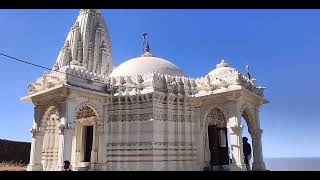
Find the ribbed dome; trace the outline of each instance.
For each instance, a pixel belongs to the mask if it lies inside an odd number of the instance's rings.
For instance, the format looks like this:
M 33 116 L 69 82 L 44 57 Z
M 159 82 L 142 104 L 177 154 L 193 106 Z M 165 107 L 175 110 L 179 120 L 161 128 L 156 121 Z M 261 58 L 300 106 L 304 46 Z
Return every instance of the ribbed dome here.
M 162 74 L 166 74 L 174 76 L 183 76 L 182 72 L 177 66 L 170 62 L 164 59 L 157 57 L 152 56 L 149 52 L 148 52 L 140 57 L 139 57 L 131 59 L 121 64 L 116 68 L 113 71 L 113 72 L 109 75 L 113 77 L 118 76 L 128 76 L 138 74 L 150 73 L 155 72 Z

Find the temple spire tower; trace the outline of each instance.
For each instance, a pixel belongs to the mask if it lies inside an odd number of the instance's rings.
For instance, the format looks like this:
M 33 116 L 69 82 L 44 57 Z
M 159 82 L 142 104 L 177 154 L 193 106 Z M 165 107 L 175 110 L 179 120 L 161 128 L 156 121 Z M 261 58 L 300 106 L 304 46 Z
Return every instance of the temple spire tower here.
M 112 55 L 111 44 L 109 35 L 108 30 L 104 18 L 99 10 L 95 9 L 81 9 L 76 21 L 69 32 L 63 47 L 60 52 L 57 59 L 56 63 L 53 68 L 56 70 L 61 70 L 65 69 L 70 66 L 72 66 L 83 69 L 87 70 L 96 74 L 108 76 L 112 70 Z

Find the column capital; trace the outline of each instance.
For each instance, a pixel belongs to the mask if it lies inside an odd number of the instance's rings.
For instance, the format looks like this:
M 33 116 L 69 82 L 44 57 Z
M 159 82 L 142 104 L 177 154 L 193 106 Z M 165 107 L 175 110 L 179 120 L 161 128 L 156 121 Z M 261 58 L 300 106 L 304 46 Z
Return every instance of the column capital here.
M 240 126 L 234 126 L 230 127 L 230 128 L 232 132 L 233 133 L 238 135 L 242 134 L 242 133 L 244 126 L 242 125 L 238 125 Z
M 71 130 L 75 128 L 75 123 L 68 123 L 64 124 L 60 124 L 59 127 L 59 134 L 65 134 L 63 133 L 67 130 Z
M 40 136 L 44 134 L 42 130 L 37 128 L 36 130 L 36 128 L 32 128 L 30 131 L 32 134 L 32 138 L 33 138 L 40 135 Z

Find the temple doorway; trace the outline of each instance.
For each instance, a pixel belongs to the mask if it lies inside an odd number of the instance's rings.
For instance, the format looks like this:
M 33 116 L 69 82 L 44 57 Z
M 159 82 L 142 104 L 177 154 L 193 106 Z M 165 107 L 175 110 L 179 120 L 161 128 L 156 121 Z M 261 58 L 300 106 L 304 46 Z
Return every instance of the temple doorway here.
M 91 107 L 87 106 L 85 106 L 81 108 L 77 114 L 76 126 L 75 135 L 76 143 L 75 154 L 76 152 L 74 167 L 75 165 L 75 170 L 82 171 L 86 171 L 92 169 L 91 165 L 96 163 L 97 159 L 97 150 L 98 146 L 97 141 L 97 123 L 98 119 L 96 111 Z
M 84 129 L 85 137 L 84 141 L 85 139 L 84 154 L 84 162 L 90 162 L 91 156 L 92 147 L 93 143 L 93 126 L 85 126 Z
M 227 165 L 229 164 L 229 158 L 227 134 L 227 128 L 219 128 L 215 125 L 212 125 L 208 126 L 209 148 L 211 157 L 210 161 L 210 165 L 212 166 Z
M 208 124 L 207 128 L 208 142 L 209 147 L 208 147 L 210 154 L 210 165 L 212 170 L 224 170 L 224 166 L 231 164 L 230 163 L 229 150 L 228 141 L 228 137 L 227 124 L 226 119 L 221 110 L 215 108 L 209 112 L 208 117 L 207 115 Z

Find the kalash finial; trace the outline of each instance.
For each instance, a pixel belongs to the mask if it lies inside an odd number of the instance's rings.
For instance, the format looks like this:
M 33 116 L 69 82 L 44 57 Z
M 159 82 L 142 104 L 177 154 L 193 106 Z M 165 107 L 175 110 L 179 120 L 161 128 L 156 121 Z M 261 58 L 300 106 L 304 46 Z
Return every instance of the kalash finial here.
M 151 52 L 150 54 L 151 50 L 150 45 L 146 37 L 147 35 L 147 33 L 143 33 L 143 55 L 141 56 L 152 56 Z
M 227 67 L 230 65 L 223 59 L 222 58 L 220 63 L 216 65 L 216 68 Z

